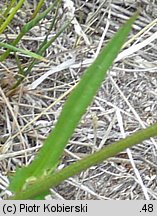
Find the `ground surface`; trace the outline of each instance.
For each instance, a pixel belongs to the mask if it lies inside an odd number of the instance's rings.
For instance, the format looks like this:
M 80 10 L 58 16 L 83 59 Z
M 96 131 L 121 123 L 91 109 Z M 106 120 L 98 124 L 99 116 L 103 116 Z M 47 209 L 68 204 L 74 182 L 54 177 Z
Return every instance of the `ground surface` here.
M 143 0 L 135 1 L 131 0 L 117 1 L 112 0 L 104 1 L 100 0 L 82 1 L 74 0 L 75 14 L 79 25 L 84 33 L 80 37 L 74 26 L 69 27 L 57 40 L 49 49 L 46 54 L 49 63 L 42 62 L 35 66 L 30 76 L 25 80 L 17 93 L 8 99 L 7 95 L 7 90 L 12 83 L 12 78 L 18 71 L 14 58 L 10 57 L 6 62 L 0 63 L 0 140 L 1 144 L 0 165 L 0 195 L 2 199 L 9 193 L 6 189 L 8 182 L 7 174 L 15 170 L 17 166 L 28 165 L 33 159 L 35 154 L 42 144 L 51 127 L 53 127 L 57 119 L 65 99 L 66 95 L 57 100 L 60 97 L 78 81 L 85 68 L 92 62 L 94 56 L 99 51 L 99 47 L 103 46 L 125 20 L 130 17 L 137 7 L 141 7 L 141 14 L 139 18 L 136 22 L 130 35 L 131 40 L 138 32 L 143 31 L 125 47 L 126 53 L 121 54 L 109 72 L 107 77 L 89 109 L 82 119 L 67 147 L 65 154 L 59 168 L 67 165 L 109 144 L 114 141 L 125 137 L 140 129 L 157 122 L 157 58 L 156 33 L 157 27 L 156 23 L 157 1 L 151 1 Z M 52 199 L 125 199 L 157 199 L 157 140 L 152 138 L 120 154 L 115 157 L 80 174 L 70 179 L 53 189 Z M 35 51 L 39 41 L 44 39 L 44 36 L 51 21 L 51 17 L 47 17 L 40 25 L 32 30 L 29 35 L 22 40 L 21 46 Z M 29 1 L 30 4 L 25 5 L 24 12 L 18 15 L 14 20 L 9 33 L 5 35 L 0 35 L 0 40 L 5 41 L 6 37 L 10 39 L 15 38 L 21 24 L 25 22 L 36 1 Z M 64 13 L 62 7 L 59 12 L 60 16 L 57 28 L 65 21 L 68 12 Z M 24 56 L 21 57 L 23 64 L 27 64 L 27 60 Z M 136 46 L 137 43 L 141 43 L 142 48 Z M 43 74 L 47 75 L 43 78 Z M 3 52 L 1 48 L 0 53 Z

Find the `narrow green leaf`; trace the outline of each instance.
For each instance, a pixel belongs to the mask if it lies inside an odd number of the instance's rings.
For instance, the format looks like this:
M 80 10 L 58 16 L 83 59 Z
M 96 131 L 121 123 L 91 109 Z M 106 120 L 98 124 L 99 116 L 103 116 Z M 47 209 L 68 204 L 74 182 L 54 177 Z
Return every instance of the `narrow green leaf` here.
M 0 46 L 4 48 L 7 48 L 15 52 L 23 53 L 24 54 L 31 58 L 33 58 L 43 61 L 47 62 L 47 60 L 43 57 L 39 55 L 28 50 L 23 50 L 25 49 L 18 48 L 12 45 L 6 43 L 0 42 Z
M 48 8 L 43 12 L 27 23 L 26 24 L 21 30 L 20 34 L 17 37 L 13 42 L 12 45 L 15 46 L 18 44 L 18 43 L 27 32 L 39 23 L 42 19 L 46 17 L 49 12 L 57 5 L 55 4 L 60 4 L 61 0 L 57 0 L 48 7 L 50 8 Z M 10 52 L 10 49 L 7 49 L 6 52 L 3 53 L 0 57 L 0 61 L 4 61 L 8 56 Z
M 13 7 L 14 3 L 15 5 L 16 0 L 12 0 L 9 2 L 9 6 L 8 4 L 7 7 L 2 15 L 1 13 L 0 16 L 0 26 L 1 26 L 3 22 L 6 18 L 10 11 Z
M 47 39 L 43 41 L 39 48 L 37 52 L 38 54 L 42 55 L 54 41 L 58 38 L 60 34 L 64 32 L 64 31 L 68 26 L 70 23 L 71 22 L 66 22 L 56 34 L 56 35 L 52 37 L 48 42 Z M 13 92 L 14 90 L 14 89 L 18 87 L 26 76 L 30 73 L 32 69 L 37 62 L 36 58 L 35 60 L 34 58 L 33 60 L 25 71 L 24 70 L 23 76 L 19 76 L 18 80 L 16 82 L 12 87 Z
M 12 11 L 6 19 L 4 23 L 0 26 L 0 35 L 2 33 L 9 24 L 13 18 L 14 16 L 21 7 L 25 0 L 20 0 L 12 10 Z
M 45 0 L 40 0 L 38 3 L 36 8 L 35 9 L 35 10 L 32 15 L 32 18 L 35 18 L 38 13 L 39 12 L 41 8 L 44 3 Z
M 112 64 L 114 60 L 118 54 L 128 35 L 131 29 L 131 27 L 138 15 L 137 13 L 127 21 L 119 30 L 114 36 L 113 38 L 102 51 L 92 65 L 88 68 L 78 84 L 75 88 L 72 93 L 67 100 L 64 105 L 61 113 L 54 129 L 49 135 L 45 141 L 43 146 L 32 163 L 32 164 L 27 167 L 17 170 L 15 176 L 11 182 L 10 189 L 14 192 L 19 192 L 24 188 L 22 187 L 27 187 L 26 182 L 30 184 L 30 177 L 35 179 L 41 176 L 47 175 L 48 172 L 53 172 L 57 165 L 65 147 L 74 130 L 79 122 L 82 116 L 85 112 L 87 108 L 91 103 L 94 96 L 101 85 L 108 70 Z

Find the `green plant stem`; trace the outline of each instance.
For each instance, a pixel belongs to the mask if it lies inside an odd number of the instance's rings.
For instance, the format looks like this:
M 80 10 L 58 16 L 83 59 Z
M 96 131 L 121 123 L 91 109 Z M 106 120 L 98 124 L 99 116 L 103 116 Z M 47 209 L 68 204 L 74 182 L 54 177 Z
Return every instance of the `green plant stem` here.
M 6 43 L 0 42 L 0 47 L 9 48 L 7 49 L 11 50 L 15 52 L 19 52 L 24 54 L 28 56 L 27 57 L 31 58 L 35 58 L 39 60 L 47 62 L 47 60 L 43 57 L 38 54 L 35 53 L 28 50 L 23 49 L 19 48 L 16 47 Z
M 15 200 L 33 199 L 35 197 L 41 194 L 45 191 L 46 191 L 51 187 L 53 187 L 59 184 L 70 177 L 75 175 L 88 168 L 92 166 L 102 162 L 107 159 L 114 156 L 127 148 L 131 147 L 136 144 L 140 143 L 145 140 L 151 138 L 149 137 L 157 136 L 157 124 L 155 124 L 145 129 L 141 130 L 126 138 L 109 145 L 101 150 L 83 159 L 72 164 L 58 172 L 50 176 L 44 176 L 35 181 L 34 183 L 25 190 L 21 191 L 10 198 L 10 199 Z
M 21 30 L 20 34 L 17 37 L 12 43 L 11 45 L 16 46 L 18 43 L 27 32 L 36 25 L 38 24 L 41 19 L 45 18 L 45 16 L 57 5 L 55 4 L 60 4 L 60 1 L 62 0 L 56 0 L 55 2 L 51 4 L 49 8 L 48 8 L 43 12 L 36 17 L 32 20 L 27 23 Z M 4 61 L 8 56 L 10 53 L 10 49 L 7 49 L 0 57 L 0 62 Z
M 37 7 L 36 7 L 34 12 L 33 13 L 31 18 L 35 18 L 38 13 L 39 12 L 41 8 L 44 3 L 45 0 L 40 0 L 37 5 Z
M 1 26 L 3 22 L 6 18 L 12 8 L 16 1 L 17 0 L 11 0 L 9 3 L 9 4 L 3 14 L 2 13 L 2 18 L 0 18 L 0 26 Z
M 9 24 L 13 18 L 14 16 L 21 7 L 25 0 L 20 0 L 12 10 L 12 11 L 8 17 L 6 18 L 5 22 L 1 25 L 0 30 L 0 35 L 2 33 Z
M 52 37 L 49 41 L 45 40 L 43 42 L 40 47 L 38 51 L 37 50 L 38 57 L 41 57 L 42 60 L 45 60 L 45 58 L 40 56 L 43 56 L 42 55 L 48 48 L 59 36 L 59 35 L 63 33 L 65 29 L 69 26 L 70 22 L 68 22 L 64 24 L 61 28 L 56 34 L 56 35 Z M 37 62 L 36 58 L 35 60 L 34 58 L 33 60 L 25 71 L 24 70 L 23 76 L 19 76 L 18 80 L 16 82 L 12 87 L 12 90 L 16 89 L 21 83 L 24 79 L 31 71 L 34 66 Z

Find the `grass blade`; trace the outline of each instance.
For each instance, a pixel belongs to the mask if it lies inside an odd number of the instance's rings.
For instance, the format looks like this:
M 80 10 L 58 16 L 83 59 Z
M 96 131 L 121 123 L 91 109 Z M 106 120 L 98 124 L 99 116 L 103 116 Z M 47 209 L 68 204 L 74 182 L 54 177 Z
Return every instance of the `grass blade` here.
M 6 43 L 0 42 L 0 46 L 5 48 L 9 48 L 7 49 L 11 50 L 15 52 L 19 52 L 24 54 L 28 56 L 27 57 L 33 58 L 43 61 L 47 62 L 47 60 L 45 58 L 38 54 L 32 52 L 28 50 L 23 50 L 25 49 L 18 48 L 12 45 Z
M 1 26 L 0 27 L 0 34 L 6 29 L 4 28 L 8 28 L 7 27 L 13 18 L 14 16 L 21 7 L 25 0 L 20 0 L 12 10 L 12 11 Z
M 38 13 L 39 12 L 41 8 L 44 3 L 45 0 L 40 0 L 37 5 L 34 12 L 33 13 L 31 18 L 35 18 Z
M 40 56 L 44 53 L 53 42 L 58 38 L 60 34 L 62 34 L 67 27 L 68 27 L 71 22 L 68 22 L 64 24 L 61 28 L 56 34 L 56 35 L 52 37 L 48 42 L 47 39 L 43 41 L 37 52 Z M 21 83 L 24 79 L 31 71 L 34 66 L 37 62 L 37 58 L 35 59 L 33 59 L 33 60 L 30 64 L 26 70 L 24 70 L 23 76 L 19 76 L 19 77 L 14 85 L 13 85 L 11 90 L 10 93 L 14 91 Z
M 43 12 L 27 23 L 22 29 L 20 33 L 14 41 L 13 41 L 12 45 L 14 46 L 18 45 L 17 44 L 28 31 L 32 28 L 39 23 L 39 21 L 43 19 L 55 6 L 56 4 L 60 4 L 60 1 L 62 0 L 56 0 L 55 2 L 51 4 L 49 8 L 48 8 Z M 7 51 L 0 56 L 0 61 L 4 61 L 8 56 L 10 52 L 10 49 L 8 49 Z
M 9 3 L 9 4 L 3 14 L 0 15 L 0 26 L 1 26 L 3 22 L 6 18 L 10 11 L 14 5 L 16 1 L 17 0 L 11 0 Z

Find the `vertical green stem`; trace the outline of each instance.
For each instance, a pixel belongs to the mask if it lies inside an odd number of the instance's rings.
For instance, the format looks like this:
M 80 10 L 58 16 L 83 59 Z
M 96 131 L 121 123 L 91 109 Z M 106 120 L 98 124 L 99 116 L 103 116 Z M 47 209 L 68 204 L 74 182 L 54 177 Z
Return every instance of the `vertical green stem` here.
M 13 8 L 11 13 L 10 14 L 1 26 L 0 29 L 0 35 L 2 33 L 9 24 L 13 18 L 14 16 L 21 7 L 25 0 L 21 0 L 19 1 L 18 1 L 17 5 Z

